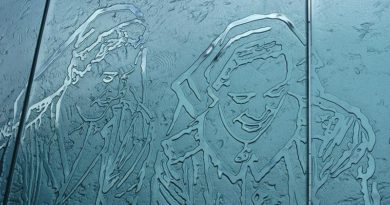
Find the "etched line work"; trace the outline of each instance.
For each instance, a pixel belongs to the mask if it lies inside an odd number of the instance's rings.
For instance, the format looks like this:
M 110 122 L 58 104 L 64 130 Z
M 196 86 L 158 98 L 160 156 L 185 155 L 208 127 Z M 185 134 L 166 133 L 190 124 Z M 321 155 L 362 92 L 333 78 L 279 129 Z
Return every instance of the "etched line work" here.
M 312 106 L 313 106 L 313 125 L 315 125 L 312 138 L 313 144 L 313 167 L 312 172 L 313 185 L 312 189 L 313 195 L 312 204 L 320 204 L 322 199 L 318 196 L 330 180 L 340 178 L 345 178 L 346 173 L 350 174 L 352 179 L 357 181 L 360 185 L 360 191 L 363 196 L 354 200 L 354 196 L 350 196 L 351 203 L 363 203 L 367 205 L 376 204 L 380 204 L 380 196 L 377 187 L 377 183 L 372 180 L 375 170 L 375 160 L 371 153 L 375 144 L 375 134 L 372 127 L 369 122 L 368 118 L 362 113 L 360 109 L 332 95 L 325 92 L 316 73 L 324 66 L 317 54 L 314 54 L 314 65 L 315 73 L 313 81 Z
M 190 67 L 172 83 L 172 90 L 177 94 L 178 102 L 172 123 L 168 131 L 169 138 L 162 142 L 164 156 L 158 155 L 155 167 L 155 195 L 154 202 L 161 204 L 281 204 L 305 204 L 305 171 L 306 155 L 305 150 L 306 138 L 305 105 L 304 80 L 305 76 L 304 55 L 299 56 L 304 47 L 303 40 L 290 20 L 282 14 L 259 15 L 255 14 L 230 23 L 222 34 L 218 36 Z M 181 115 L 189 115 L 193 120 L 185 129 L 181 129 L 175 134 L 171 135 Z M 275 131 L 274 125 L 283 120 L 287 117 L 291 121 L 287 126 L 292 129 L 285 132 Z M 290 48 L 284 48 L 290 43 L 280 36 L 284 33 L 289 34 L 296 44 L 295 51 Z M 271 143 L 275 138 L 278 142 L 273 145 L 273 149 L 263 150 L 265 143 Z M 281 176 L 281 180 L 269 179 L 268 175 Z M 191 141 L 192 147 L 181 142 Z
M 275 13 L 267 15 L 254 14 L 230 23 L 226 28 L 171 86 L 178 100 L 165 140 L 161 140 L 161 147 L 151 147 L 153 113 L 148 109 L 146 96 L 147 53 L 146 42 L 147 26 L 140 10 L 130 4 L 117 4 L 96 10 L 50 57 L 36 76 L 34 89 L 39 90 L 38 82 L 50 87 L 53 80 L 47 79 L 51 72 L 59 71 L 63 73 L 59 86 L 31 105 L 28 112 L 11 195 L 12 202 L 23 204 L 70 204 L 74 202 L 93 202 L 97 204 L 139 204 L 142 198 L 150 197 L 150 204 L 306 204 L 307 144 L 306 69 L 305 42 L 291 21 L 284 15 Z M 315 72 L 313 72 L 313 139 L 313 204 L 320 204 L 329 183 L 348 173 L 359 185 L 359 198 L 353 199 L 352 203 L 379 204 L 380 198 L 376 183 L 372 179 L 375 172 L 375 161 L 371 153 L 375 143 L 375 135 L 369 121 L 359 109 L 325 92 Z M 11 138 L 10 131 L 18 126 L 10 123 L 0 130 L 2 138 Z M 146 177 L 149 168 L 155 174 L 151 180 Z M 150 193 L 139 194 L 150 183 Z M 151 149 L 163 150 L 150 157 Z M 316 70 L 322 66 L 317 56 L 318 63 Z
M 34 89 L 39 89 L 39 83 L 50 86 L 50 81 L 45 75 L 54 69 L 63 75 L 63 82 L 48 96 L 29 106 L 26 123 L 17 163 L 17 175 L 13 181 L 11 200 L 21 204 L 67 204 L 69 200 L 78 200 L 86 187 L 96 182 L 92 192 L 96 204 L 106 204 L 110 201 L 128 195 L 127 200 L 136 203 L 137 195 L 143 184 L 150 151 L 150 122 L 152 115 L 145 104 L 146 89 L 144 83 L 146 72 L 147 49 L 144 45 L 146 39 L 147 27 L 142 13 L 133 4 L 117 4 L 112 6 L 99 9 L 92 13 L 54 53 L 42 67 L 41 72 L 36 75 Z M 69 59 L 67 64 L 55 62 Z
M 306 118 L 306 62 L 304 41 L 290 20 L 282 14 L 259 15 L 255 14 L 231 23 L 225 29 L 194 62 L 190 67 L 173 82 L 171 88 L 176 94 L 178 101 L 172 122 L 167 133 L 168 139 L 162 141 L 163 152 L 156 157 L 152 203 L 163 204 L 306 204 L 306 138 L 307 123 Z M 325 92 L 315 75 L 314 82 L 313 107 L 321 108 L 314 115 L 318 117 L 329 111 L 326 121 L 321 121 L 323 128 L 319 129 L 320 133 L 312 138 L 314 145 L 313 152 L 313 204 L 320 204 L 321 199 L 317 196 L 325 190 L 323 184 L 336 179 L 339 175 L 348 171 L 356 173 L 354 180 L 360 183 L 360 199 L 366 204 L 379 204 L 380 198 L 375 182 L 370 180 L 375 170 L 375 162 L 371 154 L 375 141 L 375 136 L 367 119 L 359 109 Z M 353 141 L 345 148 L 340 145 L 349 140 L 350 136 L 347 131 L 353 129 Z M 184 116 L 191 119 L 186 125 L 179 119 Z M 361 164 L 357 169 L 352 165 Z

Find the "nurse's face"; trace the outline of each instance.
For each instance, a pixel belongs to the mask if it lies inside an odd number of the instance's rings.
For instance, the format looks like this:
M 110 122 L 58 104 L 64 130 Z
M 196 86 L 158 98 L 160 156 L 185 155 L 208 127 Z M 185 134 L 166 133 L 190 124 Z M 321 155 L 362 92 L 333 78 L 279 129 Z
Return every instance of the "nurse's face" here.
M 214 107 L 210 109 L 206 117 L 205 129 L 207 140 L 211 147 L 219 153 L 226 163 L 232 165 L 237 164 L 238 166 L 251 158 L 252 152 L 248 146 L 262 140 L 262 137 L 274 120 L 283 101 L 285 94 L 285 88 L 287 76 L 287 63 L 285 55 L 280 52 L 281 46 L 273 42 L 261 45 L 256 48 L 258 53 L 252 53 L 253 49 L 247 49 L 246 52 L 236 53 L 229 59 L 221 73 L 220 77 L 212 84 L 219 102 Z M 261 49 L 268 50 L 263 52 Z
M 92 68 L 87 73 L 68 89 L 68 91 L 76 103 L 75 103 L 78 110 L 83 116 L 91 119 L 101 117 L 113 104 L 118 104 L 120 100 L 125 100 L 129 103 L 137 104 L 136 103 L 142 96 L 141 83 L 141 59 L 141 50 L 140 45 L 136 45 L 139 35 L 142 35 L 143 25 L 138 24 L 130 26 L 131 31 L 138 31 L 138 33 L 126 33 L 128 41 L 134 41 L 123 45 L 108 51 L 100 61 L 92 64 Z M 110 38 L 105 41 L 110 44 Z M 103 50 L 99 46 L 95 48 L 97 49 Z
M 282 84 L 286 77 L 286 63 L 283 55 L 276 58 L 269 58 L 265 60 L 257 60 L 249 64 L 242 65 L 232 72 L 230 78 L 230 86 L 221 88 L 218 94 L 219 98 L 219 116 L 228 132 L 240 141 L 251 143 L 260 138 L 272 122 L 284 95 L 270 97 L 268 93 L 278 88 L 279 85 Z

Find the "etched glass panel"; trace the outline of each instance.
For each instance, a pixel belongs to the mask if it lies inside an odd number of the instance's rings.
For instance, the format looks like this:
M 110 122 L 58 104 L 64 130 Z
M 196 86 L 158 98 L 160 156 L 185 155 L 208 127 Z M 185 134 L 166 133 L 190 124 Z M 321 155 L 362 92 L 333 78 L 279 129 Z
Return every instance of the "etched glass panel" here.
M 37 0 L 33 2 L 25 0 L 21 1 L 6 0 L 2 0 L 0 4 L 0 98 L 0 201 L 3 201 L 3 197 L 8 177 L 10 164 L 12 160 L 15 142 L 15 138 L 17 133 L 26 92 L 26 88 L 32 65 L 34 53 L 36 46 L 42 16 L 44 8 L 44 0 Z
M 389 167 L 389 142 L 390 130 L 388 124 L 390 113 L 389 105 L 390 97 L 388 90 L 390 86 L 389 74 L 390 22 L 389 1 L 336 1 L 332 0 L 328 1 L 313 0 L 312 15 L 313 62 L 312 67 L 313 78 L 312 101 L 312 133 L 313 175 L 312 198 L 313 204 L 390 204 Z
M 9 202 L 13 204 L 305 204 L 307 200 L 306 174 L 307 170 L 307 91 L 306 84 L 307 78 L 305 26 L 306 6 L 305 1 L 152 1 L 136 1 L 132 3 L 125 1 L 53 1 L 50 4 L 26 119 L 14 174 Z

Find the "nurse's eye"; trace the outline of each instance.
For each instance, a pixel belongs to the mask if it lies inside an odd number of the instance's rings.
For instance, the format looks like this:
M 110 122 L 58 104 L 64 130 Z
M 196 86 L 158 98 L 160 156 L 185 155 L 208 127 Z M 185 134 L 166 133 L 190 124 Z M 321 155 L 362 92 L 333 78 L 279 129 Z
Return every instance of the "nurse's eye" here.
M 105 83 L 109 83 L 113 81 L 114 77 L 116 77 L 118 74 L 118 72 L 104 72 L 103 75 L 104 75 L 103 82 Z
M 248 102 L 254 97 L 256 96 L 256 93 L 252 92 L 248 93 L 228 93 L 228 95 L 235 103 L 240 104 L 244 104 Z

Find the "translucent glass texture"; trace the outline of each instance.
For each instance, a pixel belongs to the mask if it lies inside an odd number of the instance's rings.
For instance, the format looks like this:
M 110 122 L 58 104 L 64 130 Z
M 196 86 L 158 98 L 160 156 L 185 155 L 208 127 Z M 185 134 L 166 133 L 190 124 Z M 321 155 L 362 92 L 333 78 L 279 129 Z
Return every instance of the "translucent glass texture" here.
M 32 65 L 35 48 L 37 43 L 39 30 L 44 8 L 44 0 L 25 1 L 2 0 L 0 3 L 0 92 L 0 199 L 3 199 L 5 189 L 8 177 L 10 165 L 12 160 L 16 136 L 18 130 L 21 114 L 26 93 L 26 88 Z
M 390 118 L 390 95 L 389 90 L 390 86 L 389 69 L 390 34 L 389 11 L 390 1 L 325 1 L 313 0 L 312 15 L 312 48 L 313 54 L 311 67 L 312 75 L 312 124 L 311 128 L 312 150 L 312 200 L 314 204 L 390 204 L 390 175 L 389 171 L 390 163 L 389 146 L 390 129 L 388 122 Z
M 28 26 L 35 26 L 34 38 L 19 47 L 29 52 L 30 58 L 25 57 L 25 66 L 15 62 L 1 50 L 1 72 L 5 81 L 1 82 L 2 116 L 10 116 L 0 120 L 4 170 L 1 179 L 0 189 L 4 194 L 3 204 L 201 204 L 358 204 L 373 205 L 390 203 L 388 167 L 390 163 L 388 159 L 390 129 L 387 124 L 390 114 L 386 92 L 389 73 L 386 65 L 390 42 L 387 37 L 390 1 L 367 2 L 364 7 L 350 0 L 341 2 L 313 0 L 311 8 L 306 0 L 288 1 L 232 1 L 186 0 L 152 1 L 134 0 L 68 1 L 50 0 L 46 15 L 43 15 L 45 2 L 0 5 L 0 9 L 26 6 L 24 13 L 38 11 Z M 25 92 L 28 96 L 18 140 L 17 135 Z M 26 77 L 15 77 L 10 69 L 5 67 L 19 67 Z M 35 53 L 36 58 L 31 86 L 26 86 Z M 16 40 L 0 38 L 0 45 L 15 45 Z M 42 16 L 46 16 L 42 34 L 38 36 Z M 22 32 L 21 28 L 8 25 L 3 28 Z M 19 90 L 12 88 L 14 78 L 18 78 Z M 14 143 L 20 145 L 13 154 Z M 16 25 L 24 25 L 20 18 Z M 39 52 L 34 51 L 38 41 Z

